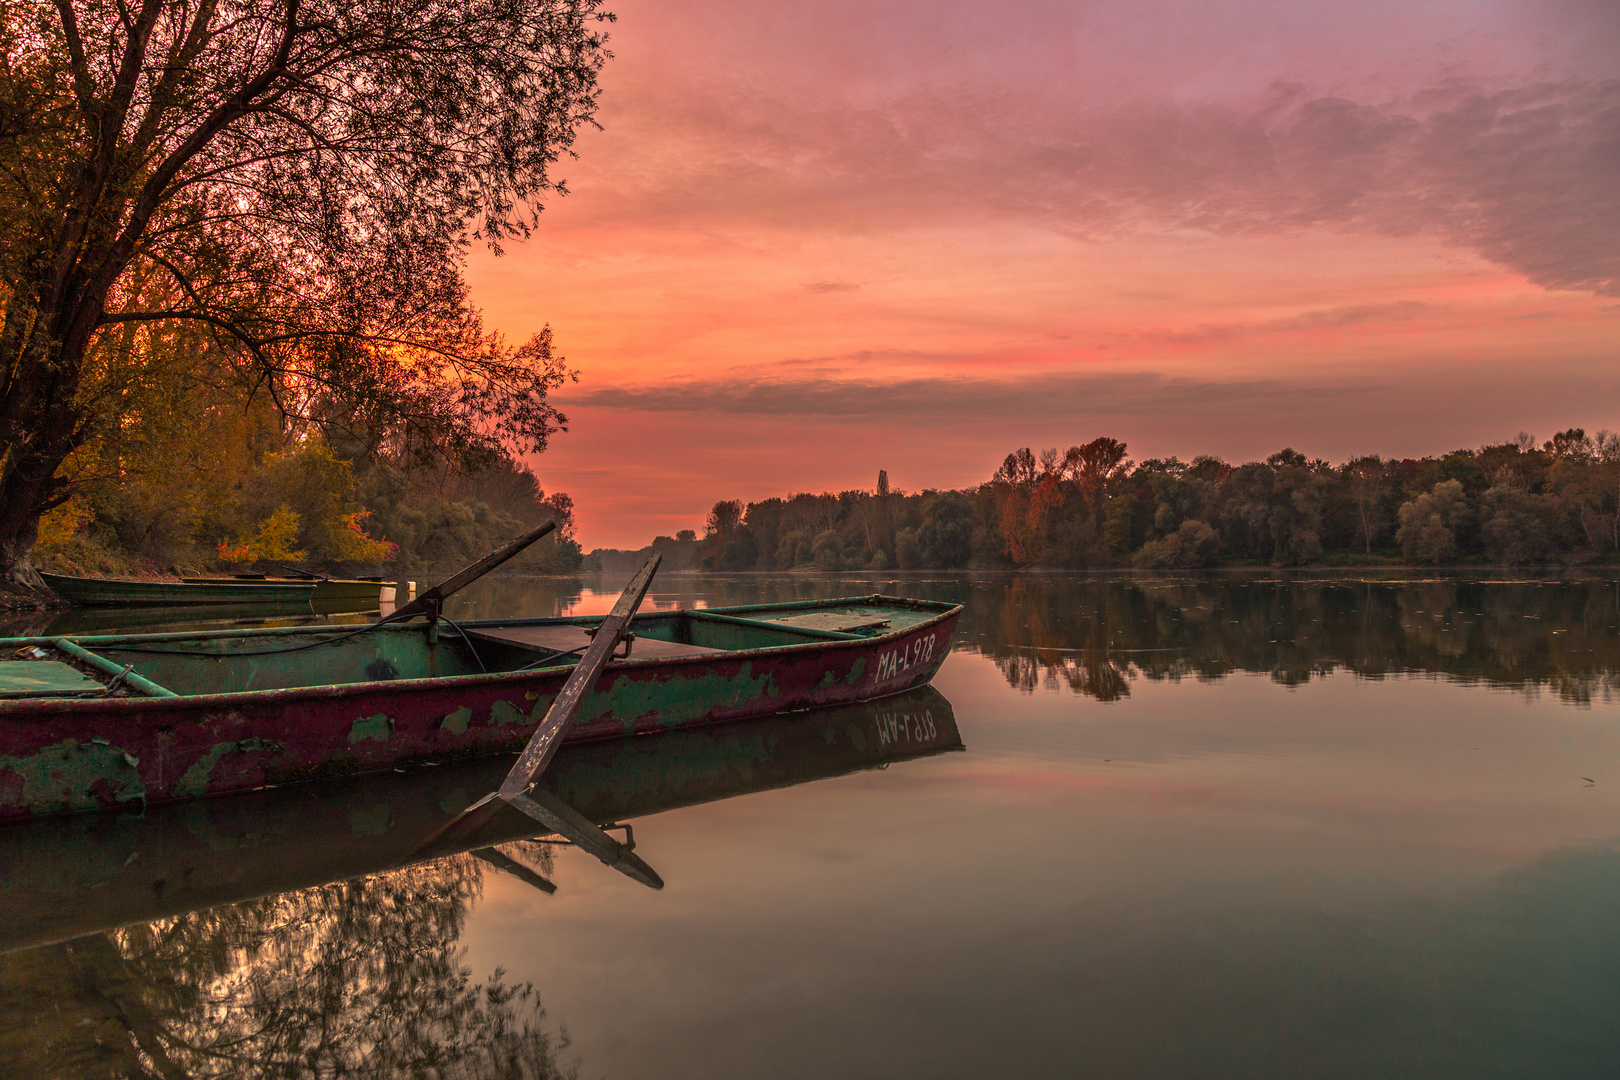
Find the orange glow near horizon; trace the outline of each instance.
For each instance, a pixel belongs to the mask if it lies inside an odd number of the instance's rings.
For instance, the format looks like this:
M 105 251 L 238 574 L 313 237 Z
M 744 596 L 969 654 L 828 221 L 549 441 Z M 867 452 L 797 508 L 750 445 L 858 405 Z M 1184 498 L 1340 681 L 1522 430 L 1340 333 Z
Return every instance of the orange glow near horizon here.
M 1242 461 L 1291 445 L 1313 456 L 1420 455 L 1574 425 L 1619 428 L 1620 217 L 1611 203 L 1615 62 L 1620 22 L 1572 3 L 1527 28 L 1524 14 L 1469 0 L 1299 12 L 1278 21 L 1281 0 L 1233 5 L 1219 16 L 1185 2 L 1086 9 L 1024 1 L 1022 19 L 988 19 L 976 6 L 819 3 L 792 11 L 716 1 L 666 8 L 618 5 L 599 131 L 585 132 L 563 174 L 573 194 L 549 203 L 535 237 L 499 258 L 475 251 L 468 280 L 489 324 L 518 339 L 548 323 L 581 380 L 556 396 L 571 425 L 534 464 L 545 487 L 575 497 L 585 546 L 641 547 L 656 534 L 698 527 L 714 500 L 872 486 L 881 467 L 905 490 L 978 484 L 1017 446 L 1067 446 L 1105 433 L 1128 441 L 1134 458 L 1211 453 Z M 1445 28 L 1460 19 L 1476 29 L 1464 40 Z

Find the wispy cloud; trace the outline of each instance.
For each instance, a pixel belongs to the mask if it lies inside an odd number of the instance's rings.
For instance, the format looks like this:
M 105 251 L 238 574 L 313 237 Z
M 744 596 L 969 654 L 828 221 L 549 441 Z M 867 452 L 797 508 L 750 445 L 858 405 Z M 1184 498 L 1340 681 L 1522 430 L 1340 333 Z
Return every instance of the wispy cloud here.
M 1381 383 L 1327 386 L 1276 380 L 1213 381 L 1137 372 L 1030 376 L 1015 380 L 930 378 L 880 382 L 856 379 L 692 380 L 653 387 L 607 387 L 569 395 L 568 402 L 600 408 L 658 413 L 709 413 L 744 416 L 784 416 L 846 419 L 880 418 L 889 423 L 926 424 L 1089 418 L 1148 414 L 1172 416 L 1269 415 L 1321 399 L 1381 393 L 1389 388 Z
M 838 230 L 911 229 L 974 220 L 1023 220 L 1078 239 L 1106 238 L 1136 231 L 1191 231 L 1230 236 L 1329 229 L 1397 236 L 1428 233 L 1476 252 L 1547 287 L 1620 295 L 1620 202 L 1611 195 L 1620 169 L 1620 79 L 1565 79 L 1500 84 L 1455 79 L 1393 100 L 1363 102 L 1280 83 L 1257 105 L 1145 101 L 1107 111 L 1030 92 L 967 88 L 953 96 L 913 91 L 865 108 L 778 100 L 711 87 L 641 105 L 622 133 L 624 153 L 656 156 L 665 167 L 626 170 L 635 183 L 619 187 L 615 214 L 632 202 L 644 220 L 728 220 L 765 226 Z M 656 143 L 673 138 L 689 147 L 676 167 Z M 849 283 L 825 280 L 803 286 L 812 291 L 840 291 Z

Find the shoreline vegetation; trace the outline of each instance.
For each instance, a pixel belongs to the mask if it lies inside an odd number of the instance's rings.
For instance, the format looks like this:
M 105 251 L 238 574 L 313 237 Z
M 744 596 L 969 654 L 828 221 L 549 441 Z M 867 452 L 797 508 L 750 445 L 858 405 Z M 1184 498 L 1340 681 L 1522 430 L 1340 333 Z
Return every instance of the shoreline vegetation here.
M 427 466 L 392 463 L 338 433 L 282 434 L 270 409 L 244 410 L 227 399 L 216 408 L 190 412 L 186 424 L 155 433 L 104 466 L 105 478 L 86 476 L 74 497 L 43 517 L 32 562 L 45 571 L 87 577 L 171 578 L 177 569 L 217 575 L 249 570 L 276 576 L 294 566 L 338 577 L 373 576 L 403 579 L 456 570 L 552 517 L 559 528 L 513 560 L 512 571 L 535 574 L 569 574 L 581 566 L 572 499 L 565 492 L 545 493 L 533 471 L 506 455 L 494 455 L 473 466 L 444 460 Z M 35 592 L 0 589 L 0 607 L 37 607 L 52 600 Z
M 715 503 L 700 538 L 695 529 L 659 537 L 639 551 L 595 548 L 584 557 L 582 569 L 620 572 L 657 548 L 667 572 L 958 569 L 1050 571 L 1121 569 L 1137 570 L 1572 567 L 1620 565 L 1620 434 L 1570 428 L 1541 444 L 1524 432 L 1511 441 L 1411 460 L 1365 455 L 1337 465 L 1286 448 L 1263 460 L 1234 465 L 1212 456 L 1130 461 L 1125 443 L 1105 436 L 1061 451 L 1020 449 L 1008 455 L 989 480 L 971 489 L 907 492 L 892 488 L 881 470 L 874 489 Z

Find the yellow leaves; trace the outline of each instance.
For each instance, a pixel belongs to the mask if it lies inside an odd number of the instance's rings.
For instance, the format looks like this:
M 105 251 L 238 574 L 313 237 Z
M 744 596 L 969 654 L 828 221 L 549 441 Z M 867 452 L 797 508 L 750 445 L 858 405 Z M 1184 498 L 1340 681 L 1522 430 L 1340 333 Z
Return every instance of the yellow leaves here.
M 219 558 L 224 562 L 282 561 L 297 561 L 306 558 L 306 551 L 293 550 L 300 533 L 300 515 L 283 503 L 263 523 L 251 538 L 240 539 L 234 547 L 221 540 L 218 549 Z
M 88 499 L 81 495 L 76 495 L 66 503 L 46 513 L 40 520 L 38 537 L 35 550 L 43 556 L 66 547 L 74 537 L 87 527 L 92 517 Z

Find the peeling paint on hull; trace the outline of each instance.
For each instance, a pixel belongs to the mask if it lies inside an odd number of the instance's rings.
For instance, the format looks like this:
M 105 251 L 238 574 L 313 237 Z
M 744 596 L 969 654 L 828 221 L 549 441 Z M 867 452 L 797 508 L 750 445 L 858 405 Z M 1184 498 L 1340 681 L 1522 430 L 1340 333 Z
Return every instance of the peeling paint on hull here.
M 521 749 L 572 669 L 555 668 L 536 671 L 165 698 L 24 701 L 0 707 L 0 821 L 91 809 L 113 809 L 298 782 L 322 776 L 374 772 L 422 761 L 444 761 Z M 959 610 L 881 637 L 687 657 L 619 662 L 604 670 L 587 705 L 564 737 L 569 742 L 641 734 L 881 698 L 927 684 L 947 655 Z

